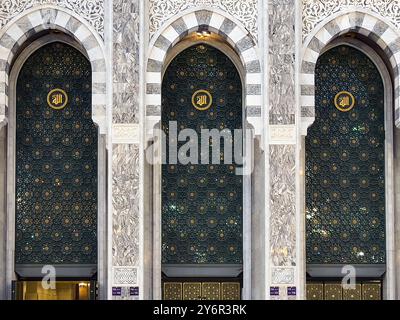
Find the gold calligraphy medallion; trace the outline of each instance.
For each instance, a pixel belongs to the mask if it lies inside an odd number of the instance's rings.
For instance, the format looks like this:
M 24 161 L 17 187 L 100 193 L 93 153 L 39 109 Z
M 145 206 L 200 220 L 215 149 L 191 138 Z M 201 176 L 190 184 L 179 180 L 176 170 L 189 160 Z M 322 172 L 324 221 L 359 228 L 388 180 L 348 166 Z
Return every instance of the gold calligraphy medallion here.
M 212 95 L 206 90 L 197 90 L 192 96 L 192 103 L 195 108 L 200 111 L 204 111 L 210 108 L 212 104 L 213 98 L 212 100 Z
M 347 91 L 342 91 L 335 95 L 334 102 L 335 106 L 339 111 L 346 112 L 350 111 L 354 106 L 356 101 L 354 95 Z
M 67 104 L 68 102 L 68 97 L 67 93 L 64 90 L 57 88 L 50 91 L 47 96 L 47 102 L 48 104 L 52 109 L 59 110 L 63 109 Z

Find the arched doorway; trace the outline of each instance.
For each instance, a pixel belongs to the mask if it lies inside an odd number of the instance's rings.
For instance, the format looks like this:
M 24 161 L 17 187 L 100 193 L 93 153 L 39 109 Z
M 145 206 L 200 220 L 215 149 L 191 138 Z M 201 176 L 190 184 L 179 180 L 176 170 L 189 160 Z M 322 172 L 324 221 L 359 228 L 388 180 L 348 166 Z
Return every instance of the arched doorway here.
M 166 135 L 163 152 L 167 161 L 162 166 L 162 285 L 164 299 L 237 299 L 241 297 L 243 262 L 243 177 L 236 174 L 237 163 L 234 154 L 234 129 L 239 130 L 243 128 L 242 85 L 239 73 L 231 59 L 214 46 L 200 42 L 180 52 L 171 62 L 165 72 L 162 87 L 162 128 Z M 203 141 L 204 130 L 217 130 L 217 136 L 207 138 Z M 190 133 L 196 134 L 198 140 L 189 140 Z M 220 149 L 215 157 L 214 149 L 219 143 Z M 205 149 L 201 149 L 201 142 L 205 143 Z
M 306 148 L 305 169 L 306 203 L 306 252 L 307 274 L 307 298 L 321 300 L 360 300 L 381 299 L 390 251 L 387 247 L 387 217 L 391 217 L 392 198 L 389 181 L 392 173 L 392 153 L 386 141 L 392 141 L 391 92 L 390 76 L 378 55 L 359 41 L 338 41 L 319 58 L 316 68 L 316 91 L 315 95 L 316 111 L 315 122 L 308 130 L 305 144 Z M 347 274 L 346 285 L 351 277 L 356 283 L 351 288 L 342 285 L 342 281 Z
M 50 37 L 50 41 L 30 45 L 35 49 L 24 52 L 13 68 L 21 68 L 18 72 L 13 69 L 12 74 L 17 74 L 14 106 L 10 112 L 11 126 L 9 141 L 9 153 L 14 154 L 15 168 L 10 164 L 8 174 L 14 183 L 7 186 L 15 189 L 9 202 L 15 210 L 15 264 L 14 268 L 17 279 L 13 292 L 15 299 L 37 300 L 46 299 L 88 299 L 94 297 L 94 282 L 97 276 L 97 222 L 98 200 L 98 130 L 92 119 L 92 75 L 90 62 L 71 41 L 61 36 L 62 42 Z M 55 288 L 43 288 L 41 280 L 45 274 L 56 277 Z

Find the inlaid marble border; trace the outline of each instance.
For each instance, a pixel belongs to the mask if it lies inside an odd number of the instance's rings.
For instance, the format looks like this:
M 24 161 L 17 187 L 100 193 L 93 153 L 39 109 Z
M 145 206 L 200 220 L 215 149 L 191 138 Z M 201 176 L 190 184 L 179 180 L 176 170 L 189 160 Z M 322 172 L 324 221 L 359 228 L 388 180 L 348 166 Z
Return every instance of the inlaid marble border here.
M 339 36 L 351 31 L 364 35 L 379 45 L 385 53 L 390 62 L 394 78 L 395 96 L 395 125 L 400 128 L 400 80 L 399 76 L 400 60 L 400 39 L 399 32 L 390 25 L 378 17 L 361 11 L 355 11 L 346 13 L 338 16 L 327 19 L 315 30 L 315 34 L 310 34 L 309 38 L 305 41 L 302 54 L 300 77 L 301 95 L 300 99 L 302 127 L 302 133 L 304 136 L 308 126 L 314 122 L 315 116 L 315 69 L 316 63 L 324 47 L 331 41 Z
M 255 42 L 247 30 L 242 26 L 238 24 L 228 17 L 219 12 L 202 9 L 187 13 L 180 17 L 178 17 L 170 24 L 166 26 L 156 34 L 150 44 L 149 57 L 147 61 L 146 72 L 146 77 L 145 116 L 150 128 L 161 119 L 161 93 L 162 71 L 168 51 L 189 33 L 197 31 L 200 27 L 219 34 L 233 47 L 238 54 L 245 71 L 245 95 L 246 117 L 247 121 L 254 127 L 256 134 L 260 134 L 262 129 L 260 121 L 261 117 L 261 107 L 262 103 L 261 88 L 262 77 L 261 66 L 259 59 L 259 51 Z
M 58 30 L 70 36 L 83 46 L 91 63 L 92 73 L 92 119 L 99 127 L 100 134 L 106 133 L 106 69 L 104 47 L 101 39 L 97 33 L 88 23 L 78 16 L 68 10 L 52 6 L 47 7 L 35 8 L 26 11 L 0 30 L 0 125 L 7 123 L 9 98 L 8 95 L 9 90 L 8 86 L 10 67 L 14 59 L 15 55 L 25 43 L 25 41 L 29 39 L 34 35 L 44 30 Z

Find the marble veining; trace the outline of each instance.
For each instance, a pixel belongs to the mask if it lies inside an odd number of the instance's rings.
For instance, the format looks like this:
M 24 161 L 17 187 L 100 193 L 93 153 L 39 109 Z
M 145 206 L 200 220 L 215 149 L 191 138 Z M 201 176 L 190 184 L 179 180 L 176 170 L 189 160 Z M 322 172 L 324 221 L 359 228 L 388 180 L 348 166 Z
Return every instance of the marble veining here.
M 270 0 L 268 8 L 269 16 L 269 76 L 269 88 L 270 92 L 269 105 L 269 110 L 270 124 L 294 124 L 295 112 L 295 64 L 295 35 L 294 31 L 295 17 L 295 0 L 282 1 Z
M 113 6 L 114 13 L 113 22 L 113 115 L 113 123 L 138 123 L 138 103 L 139 81 L 139 0 L 115 0 Z
M 296 201 L 295 190 L 295 153 L 296 149 L 295 145 L 271 145 L 269 150 L 270 158 L 270 215 L 270 238 L 271 260 L 274 266 L 294 266 L 296 257 L 295 247 L 296 241 L 296 215 L 295 205 Z
M 113 266 L 137 266 L 139 259 L 139 150 L 138 145 L 132 144 L 113 144 L 112 183 L 112 204 L 113 208 L 112 241 L 112 254 Z
M 269 74 L 269 122 L 271 126 L 283 128 L 295 127 L 295 73 L 294 69 L 295 55 L 295 0 L 287 0 L 283 1 L 269 0 L 268 4 L 269 26 L 269 46 L 268 50 L 269 60 L 268 70 Z M 293 141 L 286 143 L 270 145 L 269 152 L 270 174 L 270 239 L 271 261 L 273 266 L 294 266 L 296 257 L 295 249 L 296 245 L 295 168 L 296 149 Z

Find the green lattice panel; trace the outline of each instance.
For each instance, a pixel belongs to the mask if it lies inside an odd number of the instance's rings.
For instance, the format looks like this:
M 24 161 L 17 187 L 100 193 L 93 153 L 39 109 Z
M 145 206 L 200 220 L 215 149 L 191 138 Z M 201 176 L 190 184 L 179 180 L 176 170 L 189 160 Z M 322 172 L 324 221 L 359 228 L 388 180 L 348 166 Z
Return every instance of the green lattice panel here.
M 343 263 L 364 264 L 385 264 L 385 164 L 384 97 L 384 90 L 381 77 L 377 69 L 370 59 L 358 50 L 348 46 L 339 46 L 325 53 L 318 61 L 316 69 L 316 118 L 314 123 L 308 130 L 306 141 L 306 216 L 307 242 L 307 264 L 339 264 Z M 343 89 L 354 95 L 356 103 L 353 109 L 347 112 L 339 111 L 334 104 L 334 96 Z
M 77 50 L 59 42 L 49 44 L 39 49 L 30 56 L 22 68 L 17 82 L 16 149 L 16 248 L 15 256 L 17 264 L 96 264 L 97 256 L 97 130 L 91 118 L 91 69 L 89 61 Z M 47 95 L 53 88 L 61 88 L 67 93 L 69 101 L 65 108 L 58 110 L 51 109 L 47 102 Z
M 242 262 L 242 176 L 234 174 L 237 164 L 184 164 L 163 164 L 162 173 L 162 260 L 163 264 L 238 264 Z M 186 128 L 195 129 L 200 136 L 201 129 L 227 129 L 232 130 L 242 128 L 242 89 L 240 77 L 233 63 L 219 50 L 204 44 L 199 44 L 185 50 L 172 61 L 165 74 L 162 89 L 162 128 L 168 133 L 168 121 L 177 121 L 178 130 Z M 214 99 L 210 110 L 198 111 L 192 104 L 192 95 L 198 90 L 208 90 Z M 178 149 L 185 143 L 178 142 Z M 169 134 L 166 142 L 169 147 Z M 225 144 L 221 143 L 221 151 Z

